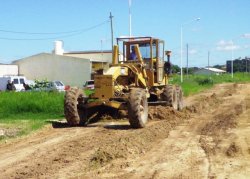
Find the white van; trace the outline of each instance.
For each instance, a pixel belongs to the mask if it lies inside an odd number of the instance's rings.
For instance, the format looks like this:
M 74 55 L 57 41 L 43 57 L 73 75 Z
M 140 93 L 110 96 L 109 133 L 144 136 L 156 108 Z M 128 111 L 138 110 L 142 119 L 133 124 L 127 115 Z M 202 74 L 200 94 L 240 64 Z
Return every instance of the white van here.
M 88 82 L 87 80 L 83 86 L 85 89 L 89 89 L 93 90 L 94 88 L 94 80 L 88 80 Z
M 14 85 L 16 89 L 16 91 L 21 91 L 25 90 L 23 84 L 24 83 L 26 82 L 26 77 L 22 76 L 2 76 L 4 77 L 0 77 L 0 91 L 5 91 L 9 80 L 14 83 Z

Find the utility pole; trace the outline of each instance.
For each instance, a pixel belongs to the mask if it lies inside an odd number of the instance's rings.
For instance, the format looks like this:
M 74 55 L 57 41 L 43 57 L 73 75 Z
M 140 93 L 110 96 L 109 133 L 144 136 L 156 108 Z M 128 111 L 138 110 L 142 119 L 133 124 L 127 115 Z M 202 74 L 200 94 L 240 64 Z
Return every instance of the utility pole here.
M 208 70 L 210 71 L 210 75 L 211 75 L 210 66 L 210 51 L 208 51 Z
M 113 41 L 114 37 L 113 36 L 113 21 L 112 20 L 114 16 L 113 17 L 111 11 L 110 13 L 110 17 L 109 15 L 111 26 L 111 38 L 112 52 L 113 50 L 113 45 L 114 47 Z
M 248 61 L 247 57 L 245 57 L 246 63 L 246 74 L 248 71 L 247 69 L 248 65 Z
M 188 64 L 189 52 L 189 48 L 188 44 L 186 45 L 187 49 L 187 61 L 186 72 L 188 78 L 188 71 L 189 65 Z
M 132 0 L 128 0 L 129 6 L 129 35 L 131 38 L 132 34 L 132 21 L 131 8 Z
M 208 51 L 208 70 L 210 66 L 210 51 Z

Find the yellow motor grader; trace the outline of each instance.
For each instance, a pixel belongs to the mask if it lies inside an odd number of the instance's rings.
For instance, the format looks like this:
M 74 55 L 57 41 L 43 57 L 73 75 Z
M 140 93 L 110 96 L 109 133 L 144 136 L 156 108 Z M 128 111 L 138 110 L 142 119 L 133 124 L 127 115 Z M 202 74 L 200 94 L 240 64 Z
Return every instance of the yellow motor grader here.
M 169 84 L 168 85 L 168 80 L 170 69 L 170 55 L 171 51 L 164 51 L 164 41 L 151 37 L 124 37 L 120 38 L 117 38 L 117 44 L 113 48 L 113 52 L 112 63 L 109 68 L 105 73 L 96 75 L 94 77 L 94 84 L 95 88 L 94 93 L 89 96 L 85 95 L 82 89 L 76 88 L 72 88 L 65 93 L 64 108 L 65 116 L 69 125 L 73 126 L 78 125 L 87 125 L 93 118 L 94 113 L 106 111 L 109 108 L 118 110 L 127 110 L 129 122 L 132 128 L 144 128 L 148 119 L 148 104 L 156 104 L 170 106 L 177 110 L 181 110 L 183 106 L 183 93 L 181 87 Z M 167 61 L 164 61 L 165 54 L 167 57 Z M 134 52 L 134 56 L 130 54 Z

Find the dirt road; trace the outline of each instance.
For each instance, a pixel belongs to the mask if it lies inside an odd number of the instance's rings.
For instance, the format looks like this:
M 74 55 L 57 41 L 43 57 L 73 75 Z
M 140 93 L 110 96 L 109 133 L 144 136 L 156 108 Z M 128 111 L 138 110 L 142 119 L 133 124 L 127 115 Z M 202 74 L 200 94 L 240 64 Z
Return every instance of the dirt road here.
M 250 84 L 223 84 L 205 92 L 185 99 L 186 103 L 186 108 L 180 112 L 176 112 L 170 108 L 162 107 L 150 107 L 150 116 L 151 120 L 146 128 L 134 130 L 130 128 L 126 120 L 97 123 L 87 127 L 78 127 L 70 128 L 64 125 L 55 126 L 53 127 L 49 125 L 42 130 L 28 136 L 5 142 L 0 144 L 0 168 L 1 178 L 248 178 L 250 175 L 250 138 L 248 137 L 250 133 Z

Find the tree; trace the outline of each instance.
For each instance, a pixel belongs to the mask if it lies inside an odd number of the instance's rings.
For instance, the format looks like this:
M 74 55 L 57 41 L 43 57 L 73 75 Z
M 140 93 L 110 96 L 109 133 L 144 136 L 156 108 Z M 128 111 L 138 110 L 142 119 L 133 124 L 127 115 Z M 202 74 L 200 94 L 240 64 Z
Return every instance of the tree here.
M 172 73 L 176 73 L 180 72 L 180 67 L 177 65 L 172 65 Z

